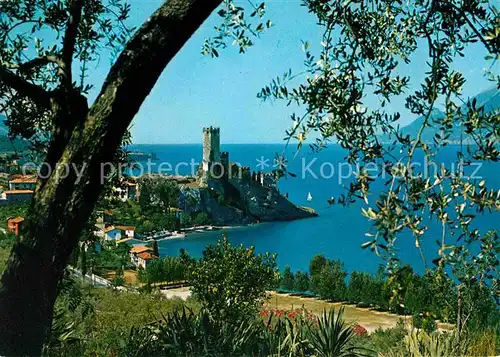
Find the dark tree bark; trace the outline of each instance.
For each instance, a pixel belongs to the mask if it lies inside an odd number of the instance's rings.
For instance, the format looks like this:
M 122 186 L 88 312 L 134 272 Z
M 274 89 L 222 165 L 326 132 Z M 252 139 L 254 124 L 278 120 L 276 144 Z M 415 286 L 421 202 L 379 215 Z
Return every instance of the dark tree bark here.
M 39 355 L 45 338 L 50 330 L 57 286 L 70 255 L 77 244 L 79 234 L 89 218 L 103 187 L 101 179 L 103 163 L 111 162 L 132 119 L 153 87 L 164 68 L 196 30 L 219 4 L 222 0 L 169 0 L 146 21 L 129 42 L 111 69 L 95 103 L 88 110 L 85 98 L 71 92 L 51 93 L 50 103 L 57 128 L 49 148 L 46 162 L 55 169 L 47 179 L 39 183 L 29 210 L 22 242 L 16 243 L 9 258 L 8 265 L 1 279 L 0 296 L 0 355 Z M 0 71 L 0 80 L 11 79 L 14 84 L 26 86 L 36 98 L 38 89 L 20 82 L 7 71 Z M 73 170 L 64 178 L 65 166 L 73 164 L 84 171 L 79 178 Z M 45 91 L 42 104 L 48 105 Z M 71 47 L 70 37 L 64 40 Z

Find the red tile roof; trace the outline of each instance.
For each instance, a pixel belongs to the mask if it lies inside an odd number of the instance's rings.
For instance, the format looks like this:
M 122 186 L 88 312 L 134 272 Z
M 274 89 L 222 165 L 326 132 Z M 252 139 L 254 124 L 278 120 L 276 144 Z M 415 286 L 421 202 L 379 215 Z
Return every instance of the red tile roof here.
M 135 226 L 128 226 L 116 225 L 115 228 L 125 231 L 128 230 L 135 230 Z
M 8 183 L 36 183 L 37 179 L 36 177 L 32 176 L 23 176 L 19 177 L 13 179 Z
M 24 218 L 20 216 L 14 218 L 8 219 L 8 223 L 19 223 L 24 221 Z
M 138 257 L 143 259 L 145 260 L 149 260 L 157 258 L 158 257 L 154 255 L 150 252 L 145 251 L 147 252 L 138 253 Z
M 144 246 L 134 246 L 130 251 L 130 253 L 137 253 L 137 254 L 145 252 L 152 250 L 152 248 Z

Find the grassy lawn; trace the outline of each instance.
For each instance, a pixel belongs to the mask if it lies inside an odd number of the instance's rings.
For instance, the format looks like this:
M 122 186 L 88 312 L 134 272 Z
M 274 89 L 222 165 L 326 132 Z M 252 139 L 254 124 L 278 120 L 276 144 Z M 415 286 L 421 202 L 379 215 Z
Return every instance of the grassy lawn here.
M 132 286 L 142 285 L 138 282 L 136 271 L 134 270 L 128 269 L 130 270 L 124 270 L 124 275 L 125 285 Z M 106 270 L 103 272 L 103 276 L 105 279 L 112 280 L 115 278 L 116 272 L 117 271 L 111 270 Z

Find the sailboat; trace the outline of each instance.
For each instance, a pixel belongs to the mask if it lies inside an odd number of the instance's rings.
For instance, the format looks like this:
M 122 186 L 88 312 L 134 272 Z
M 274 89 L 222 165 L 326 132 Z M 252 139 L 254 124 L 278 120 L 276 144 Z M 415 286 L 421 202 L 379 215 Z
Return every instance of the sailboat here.
M 310 192 L 309 192 L 307 197 L 307 201 L 312 201 L 312 196 Z

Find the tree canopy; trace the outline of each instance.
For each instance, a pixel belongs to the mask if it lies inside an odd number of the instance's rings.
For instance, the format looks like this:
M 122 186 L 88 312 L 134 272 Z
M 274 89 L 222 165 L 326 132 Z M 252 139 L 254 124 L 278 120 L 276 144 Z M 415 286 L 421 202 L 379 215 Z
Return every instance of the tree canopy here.
M 494 71 L 500 52 L 500 12 L 490 1 L 375 1 L 353 0 L 342 1 L 304 0 L 304 4 L 316 17 L 323 35 L 320 50 L 313 51 L 307 42 L 303 42 L 304 70 L 296 73 L 284 67 L 284 74 L 274 79 L 257 94 L 264 101 L 284 101 L 287 105 L 294 104 L 300 109 L 291 114 L 292 126 L 286 133 L 287 142 L 296 142 L 299 149 L 310 141 L 312 150 L 321 150 L 331 141 L 346 149 L 346 161 L 360 166 L 346 190 L 335 201 L 346 206 L 360 200 L 365 203 L 362 212 L 373 224 L 363 248 L 368 248 L 386 260 L 388 271 L 395 275 L 402 267 L 398 253 L 398 238 L 410 231 L 425 269 L 437 270 L 437 277 L 452 275 L 461 286 L 471 287 L 475 284 L 488 286 L 494 297 L 498 299 L 498 273 L 500 246 L 498 234 L 494 229 L 479 231 L 474 223 L 476 215 L 500 210 L 500 195 L 497 187 L 491 187 L 485 180 L 472 177 L 467 167 L 472 162 L 498 162 L 500 158 L 498 147 L 500 136 L 500 109 L 487 107 L 461 94 L 468 75 L 457 70 L 453 60 L 481 47 L 490 66 L 485 74 L 495 88 L 500 88 L 500 75 Z M 473 145 L 465 145 L 462 139 L 456 147 L 457 165 L 445 168 L 439 160 L 439 152 L 450 143 L 449 136 L 458 131 Z M 426 74 L 418 87 L 410 86 L 411 77 L 400 69 L 415 66 L 414 58 L 418 48 L 427 52 Z M 415 133 L 403 133 L 399 126 L 399 119 L 408 114 L 420 116 L 420 125 Z M 431 223 L 441 228 L 432 256 L 426 256 L 421 246 L 424 239 L 434 239 L 435 233 L 430 232 Z M 397 100 L 404 100 L 406 112 L 395 111 L 390 104 Z M 418 157 L 425 157 L 428 167 L 437 168 L 429 172 L 419 168 Z M 378 99 L 379 106 L 367 108 L 365 101 L 369 96 Z M 383 186 L 381 195 L 372 195 L 375 185 Z M 276 171 L 281 177 L 288 172 L 284 164 Z M 426 131 L 433 131 L 432 141 L 424 140 Z M 438 107 L 444 108 L 444 115 L 433 115 Z

